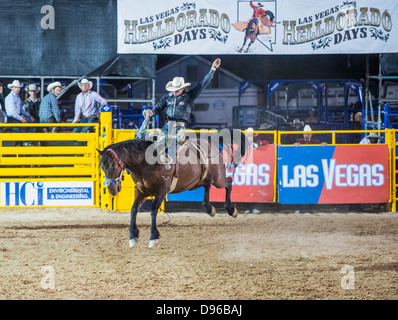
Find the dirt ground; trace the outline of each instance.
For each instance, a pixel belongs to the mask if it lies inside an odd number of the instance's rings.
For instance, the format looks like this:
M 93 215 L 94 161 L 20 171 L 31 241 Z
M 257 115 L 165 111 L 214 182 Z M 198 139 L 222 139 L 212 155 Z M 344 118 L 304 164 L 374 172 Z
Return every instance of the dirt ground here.
M 0 209 L 0 299 L 132 299 L 139 300 L 168 299 L 255 300 L 278 299 L 398 299 L 398 213 L 320 213 L 308 214 L 280 213 L 240 214 L 236 220 L 221 212 L 212 218 L 203 213 L 181 212 L 159 215 L 158 226 L 161 236 L 161 242 L 154 248 L 148 248 L 150 221 L 149 214 L 139 214 L 137 221 L 140 229 L 140 241 L 134 248 L 129 248 L 128 241 L 129 213 L 109 212 L 94 208 L 53 208 L 49 209 Z

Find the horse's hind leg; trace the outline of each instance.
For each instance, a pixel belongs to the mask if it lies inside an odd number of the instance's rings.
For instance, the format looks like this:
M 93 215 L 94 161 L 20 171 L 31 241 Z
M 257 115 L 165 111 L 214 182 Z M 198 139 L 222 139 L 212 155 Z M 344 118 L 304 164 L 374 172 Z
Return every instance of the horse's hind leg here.
M 226 200 L 224 206 L 224 207 L 227 211 L 229 215 L 235 218 L 237 217 L 238 213 L 235 207 L 232 205 L 231 200 L 232 182 L 232 178 L 230 177 L 226 178 L 225 175 L 223 178 L 219 179 L 216 178 L 216 182 L 214 184 L 216 188 L 225 188 L 226 192 Z
M 226 194 L 226 201 L 224 206 L 226 209 L 229 215 L 235 218 L 237 217 L 238 213 L 237 209 L 232 205 L 231 200 L 232 182 L 232 178 L 228 176 L 227 181 Z
M 216 209 L 211 204 L 209 200 L 209 195 L 211 186 L 211 182 L 209 180 L 208 182 L 204 187 L 205 192 L 204 194 L 204 198 L 202 204 L 203 208 L 204 208 L 206 213 L 213 217 L 214 217 L 216 213 Z
M 226 200 L 224 205 L 229 215 L 235 218 L 238 213 L 234 206 L 232 205 L 231 200 L 232 183 L 233 181 L 231 177 L 226 177 L 226 169 L 223 163 L 223 159 L 221 153 L 219 155 L 219 165 L 215 165 L 211 166 L 211 170 L 213 178 L 213 184 L 217 189 L 225 188 L 226 192 Z
M 138 241 L 139 235 L 139 230 L 136 224 L 136 219 L 138 211 L 141 205 L 145 202 L 146 198 L 146 196 L 141 193 L 137 188 L 136 190 L 136 195 L 135 200 L 132 207 L 131 212 L 130 229 L 129 227 L 130 235 L 130 247 L 134 246 Z
M 164 200 L 166 196 L 167 192 L 163 191 L 161 193 L 156 196 L 153 202 L 153 203 L 150 214 L 151 216 L 151 235 L 149 243 L 149 247 L 152 247 L 156 245 L 160 237 L 160 234 L 156 226 L 156 220 L 158 211 L 161 204 Z

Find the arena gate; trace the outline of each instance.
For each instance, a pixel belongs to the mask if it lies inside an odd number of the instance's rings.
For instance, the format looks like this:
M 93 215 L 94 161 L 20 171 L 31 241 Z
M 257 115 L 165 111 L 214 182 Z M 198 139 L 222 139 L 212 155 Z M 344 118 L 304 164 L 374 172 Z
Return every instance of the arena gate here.
M 51 124 L 50 128 L 48 124 L 1 124 L 0 128 L 3 132 L 0 136 L 0 208 L 21 207 L 60 207 L 69 206 L 100 207 L 98 156 L 97 149 L 99 145 L 99 124 Z M 79 126 L 91 126 L 90 133 L 71 133 L 72 128 Z M 16 127 L 29 129 L 35 127 L 37 132 L 31 133 L 13 132 Z M 45 127 L 49 132 L 42 132 Z M 60 132 L 50 132 L 58 129 Z M 61 126 L 65 131 L 61 131 Z

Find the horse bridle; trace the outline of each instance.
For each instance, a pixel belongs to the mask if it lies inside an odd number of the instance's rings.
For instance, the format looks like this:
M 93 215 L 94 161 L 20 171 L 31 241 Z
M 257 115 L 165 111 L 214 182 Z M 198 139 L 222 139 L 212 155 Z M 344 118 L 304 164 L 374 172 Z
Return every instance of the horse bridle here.
M 123 172 L 125 168 L 124 165 L 124 164 L 120 159 L 115 151 L 111 149 L 106 150 L 109 151 L 115 158 L 118 162 L 118 163 L 121 168 L 121 170 L 119 176 L 115 179 L 110 179 L 106 178 L 105 183 L 106 186 L 108 187 L 120 182 L 124 180 Z

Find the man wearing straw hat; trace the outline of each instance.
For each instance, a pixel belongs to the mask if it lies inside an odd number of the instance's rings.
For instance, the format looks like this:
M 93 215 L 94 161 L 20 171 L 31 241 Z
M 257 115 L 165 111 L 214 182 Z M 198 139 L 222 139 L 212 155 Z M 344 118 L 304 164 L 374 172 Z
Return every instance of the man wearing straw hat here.
M 93 82 L 86 79 L 84 79 L 80 82 L 77 83 L 82 92 L 76 96 L 75 105 L 75 115 L 73 123 L 91 123 L 98 122 L 99 109 L 96 104 L 98 102 L 101 106 L 107 104 L 107 101 L 97 93 L 91 90 Z M 87 132 L 90 127 L 76 127 L 72 132 Z
M 379 140 L 381 137 L 378 133 L 374 132 L 371 132 L 358 143 L 361 144 L 377 144 Z
M 5 106 L 8 122 L 13 123 L 30 123 L 34 121 L 34 118 L 27 112 L 22 108 L 22 101 L 19 95 L 20 91 L 23 86 L 18 80 L 14 80 L 12 83 L 7 85 L 7 86 L 11 91 L 5 99 Z M 18 128 L 14 128 L 14 131 L 19 132 L 34 132 L 36 128 L 32 127 L 28 128 L 20 127 Z
M 170 168 L 170 164 L 175 163 L 175 158 L 177 145 L 185 140 L 185 128 L 188 121 L 189 121 L 192 108 L 194 101 L 199 95 L 204 88 L 206 88 L 211 81 L 215 72 L 221 64 L 221 59 L 217 58 L 212 64 L 211 69 L 201 82 L 195 87 L 187 91 L 187 87 L 191 85 L 191 83 L 186 83 L 183 77 L 175 77 L 166 84 L 166 90 L 170 92 L 162 97 L 162 98 L 152 109 L 148 109 L 143 112 L 143 116 L 147 117 L 165 112 L 168 120 L 162 130 L 166 137 L 166 147 L 168 150 L 167 154 L 161 155 L 160 159 L 165 165 L 166 170 Z M 174 139 L 167 139 L 168 133 L 171 133 L 177 137 Z
M 58 105 L 57 97 L 60 93 L 63 88 L 60 82 L 52 82 L 47 87 L 48 95 L 44 96 L 42 102 L 41 102 L 39 111 L 40 123 L 50 123 L 61 122 L 61 117 Z

